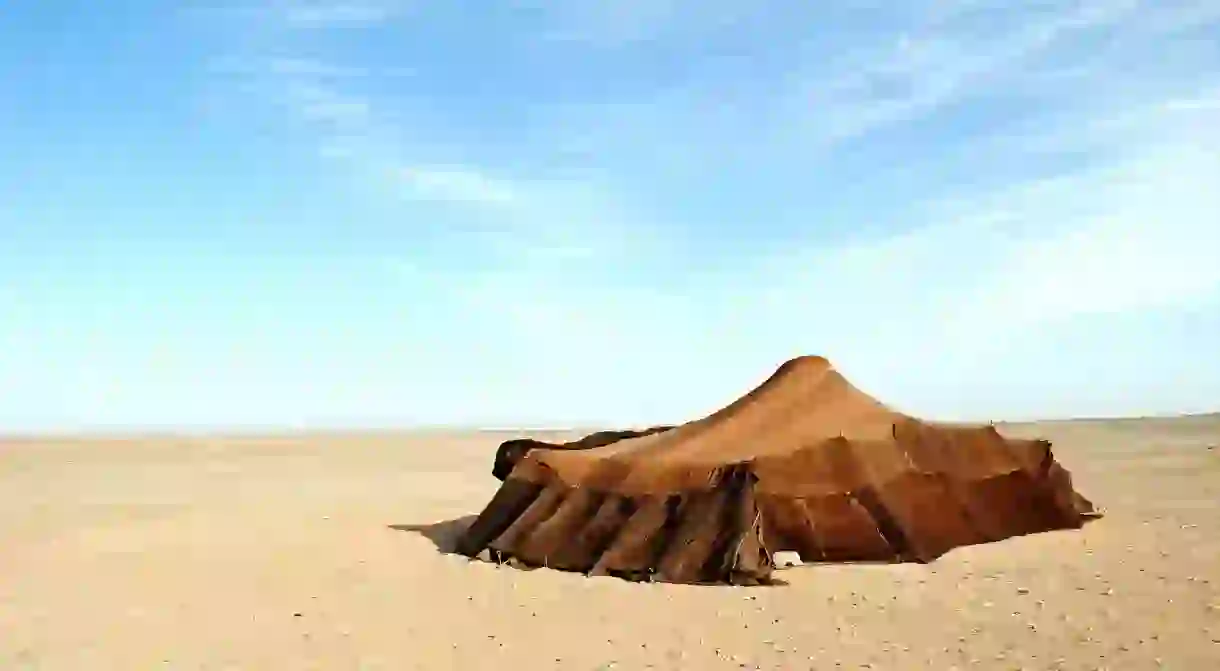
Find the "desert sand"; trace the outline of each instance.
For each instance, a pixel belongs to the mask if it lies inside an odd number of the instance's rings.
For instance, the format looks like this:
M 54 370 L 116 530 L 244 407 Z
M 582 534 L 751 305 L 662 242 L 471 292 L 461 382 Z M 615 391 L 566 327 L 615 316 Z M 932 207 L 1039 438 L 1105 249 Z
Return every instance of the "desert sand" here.
M 0 669 L 510 669 L 955 669 L 1220 669 L 1220 446 L 1220 416 L 1172 419 L 1068 422 L 1001 426 L 1010 435 L 1048 437 L 1079 489 L 1106 514 L 1080 531 L 1053 532 L 958 549 L 928 565 L 806 565 L 778 572 L 785 586 L 745 587 L 638 584 L 541 569 L 526 572 L 440 552 L 468 517 L 480 510 L 499 484 L 489 473 L 496 445 L 511 433 L 432 432 L 244 437 L 45 438 L 0 440 Z

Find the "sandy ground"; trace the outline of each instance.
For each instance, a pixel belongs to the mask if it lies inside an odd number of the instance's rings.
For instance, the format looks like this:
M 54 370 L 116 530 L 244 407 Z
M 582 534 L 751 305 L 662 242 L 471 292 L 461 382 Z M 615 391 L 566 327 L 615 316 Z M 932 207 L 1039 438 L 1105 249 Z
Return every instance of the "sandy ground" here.
M 1049 436 L 1083 492 L 1105 508 L 1107 516 L 1078 532 L 1055 532 L 954 551 L 930 565 L 812 565 L 782 571 L 786 587 L 743 588 L 648 585 L 541 570 L 521 571 L 441 554 L 433 543 L 465 516 L 478 512 L 497 484 L 489 474 L 493 450 L 504 435 L 433 433 L 265 438 L 186 438 L 7 441 L 0 443 L 0 669 L 445 669 L 542 668 L 583 669 L 955 669 L 1220 669 L 1220 447 L 1220 417 L 1171 420 L 1064 423 L 1005 427 L 1014 434 Z M 427 533 L 402 529 L 423 524 Z

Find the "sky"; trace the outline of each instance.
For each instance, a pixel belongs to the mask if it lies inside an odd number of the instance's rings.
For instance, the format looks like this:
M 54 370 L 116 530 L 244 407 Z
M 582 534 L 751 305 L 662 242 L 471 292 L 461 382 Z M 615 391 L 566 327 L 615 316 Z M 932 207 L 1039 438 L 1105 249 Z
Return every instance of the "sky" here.
M 0 17 L 0 431 L 63 431 L 156 428 L 616 425 L 687 421 L 730 402 L 794 355 L 823 354 L 856 385 L 900 410 L 939 420 L 985 420 L 1203 412 L 1220 406 L 1220 2 L 1166 0 L 825 0 L 590 0 L 439 3 L 420 0 L 109 0 L 41 0 L 12 3 Z

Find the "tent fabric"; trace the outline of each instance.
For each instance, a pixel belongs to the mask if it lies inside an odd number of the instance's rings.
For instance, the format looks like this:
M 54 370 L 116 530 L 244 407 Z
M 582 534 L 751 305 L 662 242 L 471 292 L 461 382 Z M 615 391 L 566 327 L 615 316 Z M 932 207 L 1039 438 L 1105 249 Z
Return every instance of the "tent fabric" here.
M 1054 458 L 1048 441 L 1004 438 L 993 426 L 955 426 L 927 422 L 896 412 L 853 386 L 822 357 L 800 357 L 784 364 L 760 386 L 716 413 L 680 426 L 616 432 L 559 445 L 537 444 L 510 457 L 496 454 L 504 484 L 459 540 L 457 551 L 472 557 L 487 549 L 497 558 L 590 574 L 683 583 L 758 584 L 770 580 L 776 551 L 796 551 L 804 561 L 930 561 L 957 547 L 1050 530 L 1076 528 L 1097 514 L 1092 503 L 1074 490 L 1070 474 Z
M 566 450 L 589 449 L 606 445 L 625 439 L 648 435 L 673 428 L 672 424 L 639 430 L 613 430 L 596 432 L 575 441 L 553 443 L 526 438 L 505 441 L 499 446 L 494 460 L 492 473 L 495 478 L 504 481 L 517 463 L 531 450 L 540 448 Z

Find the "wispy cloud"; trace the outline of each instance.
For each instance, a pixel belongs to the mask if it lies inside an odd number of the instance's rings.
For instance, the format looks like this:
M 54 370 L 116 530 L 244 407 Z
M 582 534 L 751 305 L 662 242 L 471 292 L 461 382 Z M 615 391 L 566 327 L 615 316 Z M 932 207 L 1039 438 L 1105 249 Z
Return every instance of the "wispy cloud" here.
M 1139 0 L 1108 0 L 1077 4 L 1048 11 L 1031 11 L 1018 3 L 1014 10 L 977 3 L 949 3 L 948 10 L 932 3 L 925 25 L 899 35 L 885 44 L 868 47 L 846 57 L 837 68 L 842 74 L 828 78 L 817 72 L 806 83 L 799 80 L 795 104 L 809 109 L 809 123 L 818 141 L 833 142 L 848 140 L 889 124 L 911 120 L 964 97 L 979 95 L 984 88 L 1014 83 L 1039 55 L 1074 35 L 1113 26 L 1138 9 Z M 980 22 L 976 19 L 983 10 L 999 15 L 994 19 Z
M 744 294 L 731 292 L 734 317 L 774 328 L 773 348 L 803 350 L 815 347 L 833 351 L 869 383 L 893 386 L 894 394 L 918 396 L 918 391 L 887 380 L 888 371 L 900 368 L 929 392 L 931 384 L 963 384 L 1015 351 L 1038 347 L 1052 350 L 1063 329 L 1090 319 L 1220 307 L 1220 271 L 1208 255 L 1220 242 L 1220 193 L 1209 185 L 1220 182 L 1220 117 L 1205 98 L 1185 107 L 1170 101 L 1129 118 L 1110 140 L 1123 143 L 1106 154 L 1112 160 L 1078 170 L 986 190 L 964 191 L 945 201 L 924 203 L 910 219 L 929 221 L 898 234 L 835 245 L 798 245 L 733 274 L 758 278 Z M 1097 136 L 1075 138 L 1059 129 L 1050 130 L 1062 151 L 1095 145 Z M 1055 412 L 1032 401 L 1033 414 Z M 1054 364 L 1068 371 L 1072 364 L 1059 360 Z
M 618 2 L 603 0 L 574 0 L 558 3 L 541 0 L 519 0 L 517 4 L 539 14 L 540 20 L 539 39 L 583 47 L 629 47 L 644 42 L 683 36 L 699 35 L 720 28 L 728 28 L 735 22 L 758 11 L 754 3 L 745 3 L 734 0 L 705 0 L 699 3 L 688 0 L 622 0 Z
M 404 166 L 396 169 L 396 175 L 403 185 L 414 193 L 426 198 L 486 204 L 506 204 L 514 202 L 518 197 L 517 191 L 511 183 L 494 179 L 473 168 L 456 166 Z
M 346 2 L 294 0 L 277 3 L 277 12 L 288 24 L 305 27 L 331 26 L 338 24 L 361 24 L 381 22 L 400 14 L 406 7 L 406 3 L 386 1 L 376 2 Z
M 308 121 L 324 124 L 322 131 L 326 137 L 335 132 L 358 133 L 366 133 L 372 120 L 371 105 L 367 100 L 338 92 L 336 89 L 317 83 L 302 83 L 293 79 L 291 85 L 287 87 L 289 102 L 300 117 Z
M 987 279 L 964 294 L 958 323 L 990 324 L 983 328 L 1013 333 L 1091 314 L 1175 308 L 1203 303 L 1220 293 L 1220 267 L 1210 261 L 1208 250 L 1220 243 L 1220 193 L 1208 186 L 1220 180 L 1220 135 L 1214 132 L 1158 147 L 1116 166 L 1063 179 L 1032 202 L 1015 199 L 997 204 L 1012 221 L 1047 221 L 1044 231 L 1013 240 L 1005 258 L 987 274 Z M 996 338 L 979 339 L 976 332 L 967 340 L 996 343 Z
M 267 69 L 274 75 L 299 76 L 322 78 L 342 78 L 367 76 L 371 72 L 366 68 L 355 68 L 332 64 L 308 58 L 272 58 L 267 64 Z
M 1033 342 L 1052 342 L 1064 325 L 1108 315 L 1180 309 L 1217 300 L 1220 278 L 1205 251 L 1220 246 L 1216 183 L 1220 183 L 1219 71 L 1196 36 L 1220 24 L 1216 3 L 1109 0 L 1057 3 L 962 0 L 877 7 L 851 2 L 812 6 L 591 2 L 533 7 L 514 40 L 497 42 L 485 67 L 531 93 L 501 87 L 495 101 L 475 100 L 445 79 L 453 55 L 497 38 L 472 25 L 438 61 L 403 63 L 428 74 L 411 93 L 272 45 L 264 74 L 284 89 L 296 116 L 313 126 L 322 155 L 343 159 L 406 199 L 461 208 L 496 262 L 464 277 L 453 292 L 497 331 L 497 347 L 520 353 L 521 376 L 540 376 L 529 356 L 572 359 L 541 383 L 562 387 L 586 378 L 631 382 L 620 360 L 578 356 L 586 351 L 630 351 L 640 369 L 693 369 L 706 360 L 720 362 L 691 407 L 723 397 L 778 357 L 805 350 L 830 354 L 867 380 L 882 380 L 898 366 L 913 380 L 962 381 L 985 362 Z M 419 102 L 494 106 L 494 114 L 462 108 L 456 118 L 412 114 Z M 818 27 L 817 39 L 803 39 L 784 30 L 795 25 Z M 638 402 L 678 391 L 662 381 Z M 771 243 L 747 240 L 749 226 L 773 236 Z M 387 63 L 353 63 L 351 69 L 370 73 Z M 502 122 L 494 142 L 484 142 L 487 127 Z M 783 216 L 791 227 L 779 232 L 766 227 Z M 601 46 L 623 50 L 610 64 Z M 728 233 L 749 244 L 715 243 Z M 703 52 L 739 57 L 685 58 Z M 692 258 L 710 247 L 719 257 Z
M 291 118 L 305 124 L 315 135 L 319 156 L 342 162 L 399 200 L 453 207 L 461 214 L 445 217 L 447 235 L 484 249 L 503 264 L 513 265 L 528 257 L 534 268 L 549 267 L 595 253 L 618 253 L 642 237 L 640 220 L 615 212 L 623 208 L 585 184 L 529 172 L 493 159 L 470 145 L 459 128 L 447 128 L 416 115 L 410 106 L 384 93 L 395 86 L 392 79 L 412 76 L 418 68 L 409 63 L 338 64 L 330 59 L 290 55 L 287 42 L 308 50 L 317 42 L 310 38 L 281 41 L 273 31 L 262 49 L 275 55 L 255 53 L 222 61 L 228 66 L 217 71 L 254 80 L 290 112 Z M 269 19 L 278 26 L 302 21 L 352 23 L 385 19 L 408 8 L 404 3 L 288 3 L 277 4 Z
M 967 2 L 899 2 L 890 15 L 880 16 L 865 3 L 832 3 L 789 15 L 771 8 L 779 17 L 766 22 L 774 32 L 782 32 L 781 22 L 814 26 L 829 20 L 854 21 L 842 30 L 849 37 L 786 41 L 775 47 L 773 68 L 761 74 L 745 68 L 751 58 L 729 61 L 738 76 L 727 80 L 699 67 L 723 68 L 720 59 L 698 60 L 689 69 L 691 76 L 630 100 L 567 102 L 542 111 L 547 125 L 578 141 L 585 154 L 628 158 L 634 147 L 647 146 L 658 157 L 679 155 L 689 171 L 720 162 L 748 160 L 814 165 L 880 133 L 899 131 L 988 105 L 995 106 L 993 135 L 1070 117 L 1082 125 L 1123 108 L 1196 89 L 1207 70 L 1186 65 L 1207 55 L 1190 51 L 1194 33 L 1220 23 L 1220 14 L 1207 2 L 1148 3 L 1135 0 L 1092 0 L 1070 3 L 1006 3 L 982 0 Z M 975 133 L 948 139 L 934 150 L 947 153 L 967 139 L 971 144 L 991 139 Z M 716 48 L 746 50 L 757 45 L 729 34 L 715 42 Z M 933 126 L 924 131 L 929 138 L 940 130 Z M 1182 41 L 1165 46 L 1173 36 Z
M 366 67 L 351 67 L 309 58 L 294 57 L 243 58 L 228 57 L 216 59 L 209 63 L 209 71 L 222 76 L 263 77 L 270 75 L 291 77 L 295 76 L 322 79 L 340 79 L 366 77 L 372 75 L 384 76 L 386 74 Z
M 414 3 L 403 0 L 252 0 L 245 2 L 238 0 L 232 4 L 224 3 L 189 7 L 184 10 L 186 15 L 263 22 L 273 22 L 281 27 L 301 29 L 322 29 L 346 26 L 359 27 L 363 25 L 377 24 L 400 17 L 413 7 Z

